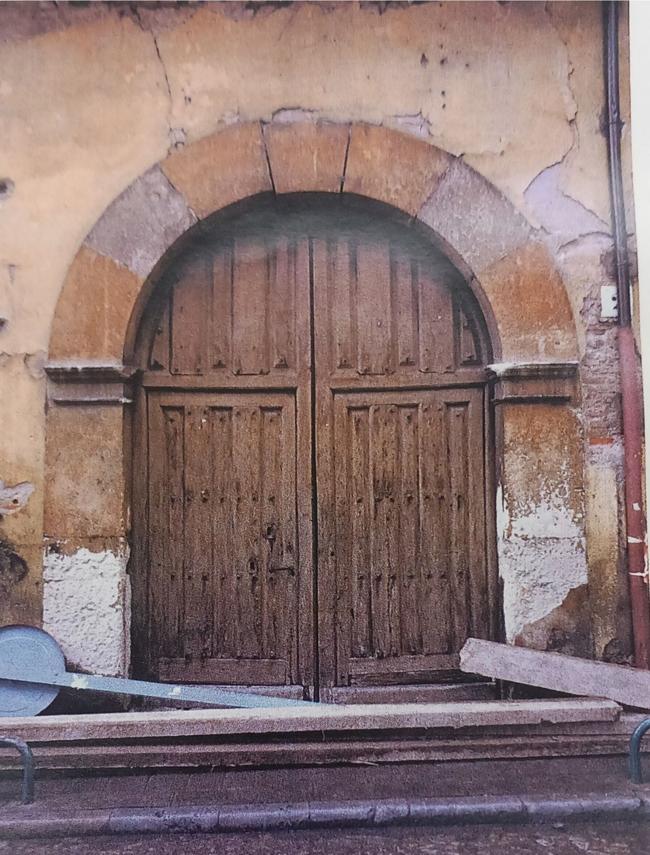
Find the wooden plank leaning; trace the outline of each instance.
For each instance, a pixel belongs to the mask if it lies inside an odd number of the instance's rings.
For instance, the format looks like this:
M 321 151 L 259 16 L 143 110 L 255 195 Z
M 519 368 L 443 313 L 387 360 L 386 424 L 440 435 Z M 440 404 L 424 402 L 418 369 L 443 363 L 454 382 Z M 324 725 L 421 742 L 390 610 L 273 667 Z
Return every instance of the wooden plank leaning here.
M 650 710 L 650 672 L 631 667 L 589 660 L 557 653 L 541 651 L 473 638 L 469 638 L 460 653 L 460 669 L 465 672 L 579 696 L 606 698 L 625 705 Z

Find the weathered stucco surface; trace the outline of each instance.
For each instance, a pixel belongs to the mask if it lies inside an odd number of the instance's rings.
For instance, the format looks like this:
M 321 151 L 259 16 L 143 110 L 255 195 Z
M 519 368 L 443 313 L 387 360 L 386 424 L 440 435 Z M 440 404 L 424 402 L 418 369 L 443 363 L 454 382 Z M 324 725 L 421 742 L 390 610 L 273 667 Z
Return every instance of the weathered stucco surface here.
M 585 545 L 580 444 L 575 441 L 580 428 L 576 416 L 570 409 L 554 405 L 526 404 L 506 408 L 503 417 L 504 460 L 501 486 L 497 495 L 497 534 L 500 546 L 500 570 L 504 583 L 504 610 L 506 634 L 509 641 L 515 641 L 525 628 L 549 614 L 563 603 L 569 592 L 587 583 L 588 579 Z M 526 448 L 526 455 L 516 453 L 521 448 Z
M 412 5 L 295 3 L 288 6 L 218 3 L 185 6 L 28 4 L 0 7 L 0 94 L 2 98 L 0 179 L 0 397 L 10 403 L 0 413 L 0 479 L 11 484 L 27 481 L 36 489 L 24 509 L 0 522 L 0 539 L 24 564 L 7 559 L 3 620 L 40 620 L 42 535 L 48 538 L 45 608 L 50 622 L 55 602 L 77 610 L 81 602 L 58 593 L 96 572 L 103 580 L 100 600 L 116 639 L 124 559 L 122 540 L 129 528 L 124 499 L 122 409 L 103 406 L 74 428 L 80 409 L 49 403 L 46 468 L 44 358 L 120 362 L 131 306 L 161 247 L 203 215 L 227 184 L 234 198 L 269 187 L 263 168 L 235 187 L 229 180 L 227 147 L 214 153 L 224 164 L 191 200 L 182 187 L 196 184 L 184 150 L 215 132 L 248 122 L 277 120 L 264 142 L 286 166 L 291 124 L 320 121 L 388 126 L 455 156 L 478 171 L 458 198 L 446 172 L 421 219 L 454 235 L 449 214 L 454 205 L 474 206 L 484 237 L 489 223 L 495 236 L 479 246 L 466 234 L 465 265 L 482 275 L 497 307 L 522 302 L 520 325 L 505 332 L 513 347 L 501 357 L 515 364 L 534 338 L 537 360 L 580 358 L 581 392 L 570 407 L 503 407 L 504 464 L 501 470 L 498 532 L 508 635 L 541 646 L 578 626 L 588 607 L 597 655 L 614 646 L 623 657 L 627 646 L 624 583 L 620 576 L 620 443 L 614 325 L 599 317 L 599 286 L 611 282 L 606 150 L 600 127 L 603 106 L 601 9 L 598 3 L 485 3 Z M 74 322 L 52 327 L 58 298 L 72 260 L 80 310 Z M 502 193 L 520 215 L 506 230 L 482 179 Z M 320 163 L 305 169 L 306 181 L 333 182 L 337 173 L 324 148 Z M 81 638 L 70 621 L 55 630 L 72 639 L 68 652 L 82 666 Z M 115 199 L 124 208 L 121 229 L 101 217 Z M 85 291 L 92 281 L 98 305 L 110 305 L 112 314 L 95 313 Z M 549 302 L 547 284 L 552 274 L 567 299 Z M 535 435 L 545 436 L 549 418 L 555 428 L 548 446 Z M 577 341 L 560 333 L 575 323 Z M 333 130 L 332 146 L 340 145 L 341 130 Z M 154 166 L 172 153 L 166 171 Z M 519 443 L 538 450 L 523 457 Z M 112 301 L 115 281 L 123 297 Z M 529 496 L 527 483 L 542 485 Z
M 110 551 L 95 552 L 82 548 L 69 555 L 49 551 L 45 557 L 43 571 L 43 627 L 58 640 L 72 668 L 114 676 L 126 674 L 128 670 L 130 648 L 129 629 L 129 581 L 126 573 L 127 553 L 125 548 L 117 554 Z

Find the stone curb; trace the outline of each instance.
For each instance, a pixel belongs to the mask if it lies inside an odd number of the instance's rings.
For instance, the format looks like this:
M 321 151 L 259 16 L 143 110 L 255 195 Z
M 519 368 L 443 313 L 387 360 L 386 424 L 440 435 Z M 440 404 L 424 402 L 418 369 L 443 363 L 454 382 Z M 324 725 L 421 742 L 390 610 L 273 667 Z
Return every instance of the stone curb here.
M 395 825 L 427 825 L 438 826 L 474 823 L 518 823 L 570 819 L 629 817 L 650 819 L 650 799 L 627 795 L 591 797 L 546 798 L 534 796 L 474 797 L 410 800 L 397 799 L 335 802 L 271 803 L 272 804 L 165 808 L 125 808 L 109 810 L 56 811 L 29 816 L 34 807 L 12 808 L 10 812 L 0 812 L 0 839 L 130 834 L 199 833 L 288 830 L 334 827 L 352 827 L 373 828 Z

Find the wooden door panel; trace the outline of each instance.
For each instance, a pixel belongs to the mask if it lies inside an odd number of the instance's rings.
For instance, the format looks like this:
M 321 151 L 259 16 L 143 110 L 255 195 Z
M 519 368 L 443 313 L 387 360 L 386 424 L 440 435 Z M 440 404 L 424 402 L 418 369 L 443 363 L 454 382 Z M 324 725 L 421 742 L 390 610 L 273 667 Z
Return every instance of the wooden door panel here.
M 203 376 L 213 374 L 223 377 L 285 375 L 299 371 L 305 363 L 305 353 L 298 348 L 300 329 L 308 312 L 309 270 L 306 239 L 290 240 L 281 236 L 269 241 L 243 236 L 227 242 L 213 251 L 203 248 L 177 264 L 173 286 L 160 302 L 159 320 L 150 345 L 147 369 L 179 376 Z
M 150 541 L 155 546 L 150 565 L 151 633 L 161 654 L 158 666 L 162 678 L 244 683 L 248 679 L 267 684 L 295 682 L 297 674 L 298 552 L 296 509 L 296 458 L 295 397 L 290 394 L 219 395 L 151 393 L 149 397 Z
M 146 465 L 134 524 L 145 540 L 134 547 L 137 569 L 134 633 L 145 653 L 134 658 L 163 680 L 279 686 L 311 685 L 317 682 L 341 691 L 440 680 L 457 671 L 458 651 L 467 635 L 487 636 L 489 620 L 486 555 L 483 368 L 489 348 L 481 314 L 459 275 L 439 252 L 394 220 L 338 208 L 330 215 L 253 216 L 248 226 L 218 231 L 211 243 L 204 234 L 166 273 L 155 299 L 156 310 L 142 327 L 139 360 L 144 372 L 138 406 L 137 445 Z M 314 543 L 314 509 L 319 529 Z
M 364 237 L 350 238 L 342 235 L 339 239 L 314 240 L 314 275 L 317 306 L 316 333 L 320 338 L 318 371 L 334 380 L 361 376 L 370 383 L 385 384 L 387 377 L 392 384 L 420 382 L 426 376 L 446 374 L 481 363 L 482 353 L 479 330 L 468 314 L 462 298 L 462 289 L 454 289 L 447 269 L 442 270 L 428 259 L 412 256 L 395 240 Z
M 316 454 L 318 487 L 320 664 L 322 686 L 385 685 L 436 680 L 458 675 L 458 652 L 468 634 L 486 635 L 488 631 L 487 568 L 485 528 L 483 387 L 462 389 L 453 386 L 483 358 L 479 331 L 448 274 L 424 253 L 409 254 L 400 242 L 370 231 L 357 235 L 313 241 Z
M 457 668 L 459 650 L 467 635 L 487 635 L 487 577 L 484 540 L 483 421 L 483 393 L 481 389 L 418 392 L 367 392 L 334 396 L 334 442 L 333 473 L 335 501 L 333 581 L 335 609 L 333 632 L 337 640 L 336 680 L 338 685 L 422 680 Z M 320 515 L 328 516 L 332 511 L 321 504 Z

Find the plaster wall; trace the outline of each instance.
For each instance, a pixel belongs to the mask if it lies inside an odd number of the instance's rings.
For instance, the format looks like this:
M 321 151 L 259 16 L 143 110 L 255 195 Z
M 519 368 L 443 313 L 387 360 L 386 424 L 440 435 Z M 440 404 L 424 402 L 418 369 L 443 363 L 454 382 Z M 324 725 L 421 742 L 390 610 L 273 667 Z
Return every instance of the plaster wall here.
M 485 3 L 386 3 L 202 4 L 153 8 L 144 4 L 1 4 L 0 11 L 0 95 L 2 99 L 0 177 L 0 396 L 9 403 L 0 413 L 0 477 L 9 485 L 25 481 L 35 488 L 24 508 L 1 519 L 0 533 L 8 559 L 0 558 L 3 621 L 39 622 L 44 597 L 44 617 L 79 665 L 113 673 L 126 668 L 127 622 L 124 541 L 129 525 L 123 470 L 123 430 L 120 407 L 98 404 L 80 429 L 79 411 L 46 401 L 45 363 L 55 310 L 66 274 L 80 245 L 108 206 L 140 175 L 147 173 L 147 193 L 173 197 L 175 190 L 153 165 L 218 130 L 247 122 L 361 122 L 393 128 L 459 157 L 494 185 L 530 225 L 553 258 L 566 289 L 575 327 L 582 393 L 567 407 L 504 409 L 502 439 L 506 453 L 499 480 L 499 552 L 508 639 L 589 652 L 625 659 L 629 648 L 624 582 L 621 578 L 620 433 L 614 323 L 600 320 L 600 286 L 612 282 L 606 147 L 600 124 L 603 109 L 601 8 L 597 3 Z M 567 357 L 547 331 L 557 307 L 543 305 L 545 275 L 533 276 L 534 259 L 504 257 L 489 268 L 502 300 L 512 299 L 511 283 L 526 270 L 529 298 L 521 313 L 527 336 L 536 330 L 539 360 Z M 98 302 L 111 300 L 112 273 L 104 268 L 117 264 L 126 305 L 138 273 L 156 260 L 140 255 L 132 235 L 147 225 L 125 220 L 124 235 L 95 231 L 85 246 L 99 248 L 93 259 Z M 113 644 L 87 652 L 69 617 L 96 603 Z M 118 319 L 103 330 L 107 348 L 120 357 L 121 339 L 113 340 Z M 105 259 L 111 244 L 136 246 L 129 258 Z M 457 204 L 472 204 L 477 190 L 469 186 Z M 523 441 L 535 452 L 523 461 L 515 450 Z M 545 442 L 548 419 L 557 421 L 553 442 Z M 630 160 L 626 146 L 624 168 L 630 183 Z M 630 110 L 624 86 L 624 119 Z M 531 476 L 541 488 L 528 492 Z M 79 316 L 79 326 L 95 321 Z

